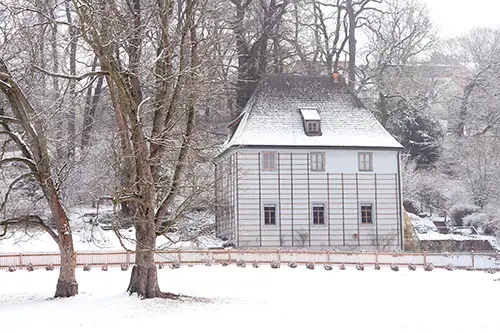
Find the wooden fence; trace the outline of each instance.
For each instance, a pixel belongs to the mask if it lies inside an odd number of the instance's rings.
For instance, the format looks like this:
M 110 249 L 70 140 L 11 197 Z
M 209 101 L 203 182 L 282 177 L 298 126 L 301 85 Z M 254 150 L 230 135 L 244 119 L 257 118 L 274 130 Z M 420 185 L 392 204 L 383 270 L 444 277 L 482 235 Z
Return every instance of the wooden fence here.
M 164 251 L 155 253 L 155 260 L 157 264 L 168 264 L 174 262 L 178 262 L 182 264 L 205 264 L 208 260 L 215 263 L 224 261 L 235 263 L 239 260 L 243 260 L 249 263 L 254 262 L 261 264 L 268 264 L 275 261 L 284 264 L 291 262 L 302 264 L 310 262 L 317 264 L 337 264 L 354 265 L 360 263 L 367 265 L 378 264 L 382 266 L 394 264 L 423 266 L 427 263 L 431 263 L 436 267 L 444 267 L 448 265 L 452 265 L 457 268 L 473 268 L 479 270 L 500 270 L 500 255 L 477 253 L 455 253 L 451 254 L 433 253 L 396 253 L 374 252 L 342 252 L 295 250 L 205 250 L 184 250 L 180 251 Z M 57 267 L 60 263 L 59 253 L 0 253 L 0 269 L 15 266 L 21 268 L 31 263 L 34 267 L 42 267 L 51 264 Z M 97 266 L 106 264 L 110 266 L 118 266 L 122 264 L 133 264 L 135 259 L 135 253 L 123 251 L 101 252 L 78 252 L 76 256 L 77 265 L 82 266 L 86 264 Z

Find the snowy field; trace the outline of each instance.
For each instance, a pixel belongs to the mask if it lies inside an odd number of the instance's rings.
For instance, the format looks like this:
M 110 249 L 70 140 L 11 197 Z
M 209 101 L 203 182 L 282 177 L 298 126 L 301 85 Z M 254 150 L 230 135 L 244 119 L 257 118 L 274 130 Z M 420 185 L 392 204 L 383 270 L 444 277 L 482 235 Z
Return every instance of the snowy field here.
M 494 281 L 500 274 L 493 275 L 479 272 L 436 270 L 428 273 L 420 269 L 414 272 L 403 268 L 397 273 L 389 269 L 357 271 L 352 266 L 341 272 L 336 266 L 333 271 L 325 271 L 321 266 L 311 271 L 302 266 L 295 269 L 284 267 L 275 271 L 269 267 L 253 268 L 224 267 L 218 266 L 208 267 L 200 266 L 175 270 L 167 269 L 159 270 L 160 283 L 163 290 L 205 298 L 206 301 L 139 300 L 124 293 L 130 273 L 113 268 L 106 272 L 95 269 L 89 272 L 78 271 L 80 295 L 70 299 L 51 299 L 59 272 L 35 271 L 0 272 L 0 319 L 2 332 L 31 332 L 35 331 L 62 332 L 234 332 L 339 332 L 352 333 L 381 332 L 385 333 L 500 332 L 497 303 L 500 298 L 500 282 Z

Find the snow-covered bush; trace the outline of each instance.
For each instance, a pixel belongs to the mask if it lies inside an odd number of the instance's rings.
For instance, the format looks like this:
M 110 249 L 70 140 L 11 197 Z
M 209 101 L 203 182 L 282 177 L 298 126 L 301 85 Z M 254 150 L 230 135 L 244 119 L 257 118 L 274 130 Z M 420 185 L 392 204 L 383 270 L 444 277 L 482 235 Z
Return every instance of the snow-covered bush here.
M 399 266 L 394 264 L 391 264 L 390 269 L 391 267 L 391 270 L 395 271 L 399 271 Z
M 8 267 L 8 271 L 11 272 L 15 272 L 16 271 L 16 267 L 12 265 Z
M 106 264 L 104 265 L 101 266 L 101 271 L 108 271 L 108 264 Z
M 324 267 L 325 270 L 330 271 L 334 268 L 330 265 L 328 264 L 325 264 Z
M 54 268 L 53 264 L 48 264 L 50 265 L 45 266 L 46 271 L 53 271 L 54 269 Z
M 28 263 L 27 267 L 26 265 L 26 269 L 29 273 L 30 272 L 34 271 L 34 268 L 32 263 Z
M 306 268 L 312 270 L 314 270 L 315 266 L 313 262 L 309 262 L 306 264 Z
M 341 270 L 345 270 L 346 269 L 345 264 L 344 265 L 343 263 L 339 265 L 339 269 Z
M 458 226 L 463 226 L 465 217 L 469 216 L 470 215 L 479 211 L 479 207 L 474 205 L 468 204 L 455 204 L 450 210 L 450 214 L 452 218 Z
M 129 269 L 129 265 L 128 264 L 122 263 L 120 266 L 121 270 L 123 271 L 127 271 Z
M 445 269 L 449 271 L 453 271 L 454 270 L 454 266 L 451 264 L 449 264 L 445 266 Z
M 424 264 L 424 270 L 427 271 L 433 271 L 434 267 L 435 266 L 431 263 L 428 263 Z
M 254 268 L 259 268 L 259 263 L 256 261 L 254 261 L 252 265 Z
M 83 267 L 83 271 L 90 271 L 91 269 L 91 265 L 89 264 L 85 264 Z
M 287 265 L 291 268 L 296 268 L 297 266 L 296 262 L 291 262 Z
M 239 259 L 238 261 L 237 259 L 236 266 L 239 267 L 244 268 L 246 267 L 246 263 L 243 259 Z
M 414 264 L 410 264 L 409 263 L 408 268 L 410 271 L 415 271 L 416 270 L 416 266 Z
M 164 267 L 163 263 L 159 263 L 158 265 L 158 269 L 163 269 Z
M 364 264 L 362 263 L 357 263 L 356 265 L 356 269 L 360 271 L 364 271 Z
M 180 262 L 176 260 L 176 261 L 171 262 L 169 266 L 172 269 L 177 269 L 181 267 L 181 263 Z
M 381 267 L 377 262 L 374 266 L 375 271 L 376 270 L 380 270 L 381 268 Z
M 472 266 L 468 266 L 464 269 L 467 271 L 475 271 L 475 268 Z
M 191 263 L 189 263 L 188 266 L 190 268 L 194 267 L 195 266 Z
M 213 261 L 209 259 L 205 261 L 205 266 L 209 267 L 213 265 Z
M 224 267 L 229 265 L 229 261 L 225 260 L 221 260 L 220 262 L 221 266 L 225 266 Z
M 280 263 L 277 261 L 272 261 L 270 264 L 271 268 L 276 269 L 280 268 Z

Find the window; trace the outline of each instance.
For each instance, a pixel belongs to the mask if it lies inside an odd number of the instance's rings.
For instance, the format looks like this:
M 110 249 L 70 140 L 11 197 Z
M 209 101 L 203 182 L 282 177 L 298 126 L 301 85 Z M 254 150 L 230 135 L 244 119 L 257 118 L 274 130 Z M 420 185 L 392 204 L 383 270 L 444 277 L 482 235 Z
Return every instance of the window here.
M 307 126 L 307 132 L 310 133 L 318 133 L 319 131 L 319 121 L 308 121 L 306 122 Z
M 372 224 L 373 222 L 373 208 L 372 204 L 368 204 L 364 203 L 360 205 L 361 211 L 361 223 L 364 224 Z
M 314 204 L 312 208 L 312 219 L 313 225 L 324 225 L 325 223 L 325 206 L 322 204 Z
M 275 171 L 276 169 L 276 153 L 274 152 L 263 152 L 262 155 L 262 170 L 265 171 Z
M 373 158 L 372 153 L 367 153 L 363 152 L 358 154 L 359 164 L 359 171 L 372 171 L 373 169 Z
M 324 171 L 325 169 L 325 154 L 323 153 L 311 153 L 310 155 L 311 171 Z
M 276 225 L 276 206 L 274 205 L 264 205 L 264 225 Z

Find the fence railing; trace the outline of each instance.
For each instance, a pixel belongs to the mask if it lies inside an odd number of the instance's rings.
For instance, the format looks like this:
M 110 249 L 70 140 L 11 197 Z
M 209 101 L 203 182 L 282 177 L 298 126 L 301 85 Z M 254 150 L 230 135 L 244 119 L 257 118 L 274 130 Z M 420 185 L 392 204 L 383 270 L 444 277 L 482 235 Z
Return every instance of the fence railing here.
M 443 267 L 451 265 L 457 268 L 473 268 L 477 270 L 500 270 L 500 255 L 480 253 L 452 253 L 448 254 L 438 253 L 399 253 L 377 252 L 344 252 L 297 250 L 232 250 L 197 250 L 165 251 L 155 253 L 155 260 L 157 264 L 168 264 L 174 262 L 178 262 L 182 264 L 205 264 L 208 260 L 215 263 L 222 262 L 236 263 L 239 259 L 249 263 L 254 262 L 261 264 L 268 264 L 272 262 L 305 264 L 311 262 L 318 264 L 337 264 L 354 265 L 360 263 L 367 265 L 378 264 L 382 266 L 396 264 L 422 266 L 430 262 L 436 267 Z M 0 269 L 15 266 L 21 268 L 30 264 L 36 267 L 43 267 L 51 264 L 55 266 L 60 266 L 60 257 L 58 253 L 0 253 Z M 116 266 L 123 264 L 133 264 L 135 259 L 135 252 L 114 251 L 112 252 L 77 252 L 76 257 L 77 266 L 82 266 L 87 264 L 97 266 L 103 265 Z

